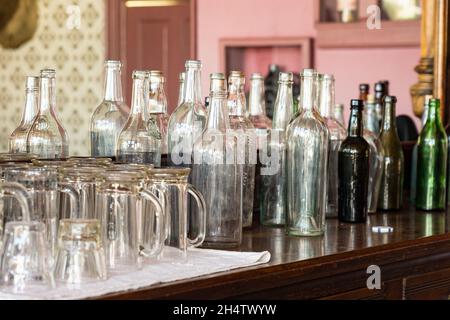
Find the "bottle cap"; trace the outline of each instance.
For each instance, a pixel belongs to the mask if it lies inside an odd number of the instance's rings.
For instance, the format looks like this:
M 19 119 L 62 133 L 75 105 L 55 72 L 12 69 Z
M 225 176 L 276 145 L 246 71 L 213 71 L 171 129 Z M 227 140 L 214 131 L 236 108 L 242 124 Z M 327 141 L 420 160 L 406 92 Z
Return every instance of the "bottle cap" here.
M 187 60 L 185 64 L 185 67 L 188 68 L 192 67 L 195 68 L 201 68 L 202 66 L 202 64 L 200 60 Z
M 370 88 L 370 85 L 365 83 L 361 84 L 359 86 L 360 91 L 367 92 L 369 92 Z
M 27 76 L 26 79 L 26 89 L 29 90 L 38 90 L 39 88 L 39 77 L 33 76 Z
M 227 89 L 227 83 L 226 85 L 225 75 L 222 73 L 214 73 L 210 74 L 210 91 L 216 93 L 226 93 Z
M 385 83 L 381 82 L 377 82 L 375 85 L 375 92 L 385 92 L 386 88 L 386 87 Z
M 358 109 L 362 110 L 364 107 L 364 101 L 359 99 L 352 99 L 351 102 L 351 108 L 354 109 Z
M 293 81 L 293 73 L 291 72 L 280 72 L 279 75 L 279 82 L 285 82 L 292 83 Z
M 385 96 L 384 99 L 384 103 L 394 103 L 394 105 L 397 101 L 397 100 L 396 96 Z

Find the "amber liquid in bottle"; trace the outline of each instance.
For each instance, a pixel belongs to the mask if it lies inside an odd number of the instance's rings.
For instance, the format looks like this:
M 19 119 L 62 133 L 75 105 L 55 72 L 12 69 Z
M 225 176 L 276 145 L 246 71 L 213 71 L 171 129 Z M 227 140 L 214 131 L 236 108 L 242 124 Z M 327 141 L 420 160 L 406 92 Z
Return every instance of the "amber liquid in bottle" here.
M 368 193 L 369 169 L 369 152 L 370 148 L 363 136 L 363 130 L 362 113 L 364 106 L 363 100 L 351 100 L 351 112 L 347 139 L 344 140 L 339 151 L 338 167 L 339 177 L 338 217 L 341 222 L 361 223 L 366 221 L 367 217 L 368 209 L 367 197 Z

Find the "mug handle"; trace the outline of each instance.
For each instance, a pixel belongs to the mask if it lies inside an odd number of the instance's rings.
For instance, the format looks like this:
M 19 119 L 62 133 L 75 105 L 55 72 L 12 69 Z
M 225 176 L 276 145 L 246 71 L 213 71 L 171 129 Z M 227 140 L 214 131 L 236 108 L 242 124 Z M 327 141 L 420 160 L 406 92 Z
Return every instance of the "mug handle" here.
M 155 208 L 156 226 L 156 239 L 155 243 L 153 247 L 149 249 L 141 247 L 139 254 L 147 257 L 156 256 L 160 254 L 163 248 L 165 240 L 165 236 L 166 234 L 164 228 L 165 227 L 164 220 L 164 213 L 163 208 L 158 198 L 152 193 L 147 190 L 143 190 L 138 193 L 141 197 L 151 202 Z
M 28 223 L 31 221 L 30 212 L 30 208 L 29 204 L 30 198 L 27 189 L 18 183 L 12 182 L 5 182 L 0 185 L 0 192 L 4 192 L 10 195 L 16 199 L 21 207 L 22 219 L 24 222 Z
M 198 232 L 197 237 L 193 239 L 187 238 L 189 247 L 196 247 L 200 246 L 203 242 L 205 238 L 206 228 L 206 204 L 203 196 L 197 188 L 190 184 L 187 184 L 187 192 L 193 197 L 196 202 L 198 209 L 197 214 L 197 218 L 199 222 L 198 228 Z
M 79 213 L 80 215 L 79 208 L 79 194 L 78 190 L 68 183 L 59 183 L 58 186 L 58 190 L 63 193 L 65 193 L 69 196 L 70 200 L 71 211 L 70 214 L 70 219 L 75 219 L 79 218 Z

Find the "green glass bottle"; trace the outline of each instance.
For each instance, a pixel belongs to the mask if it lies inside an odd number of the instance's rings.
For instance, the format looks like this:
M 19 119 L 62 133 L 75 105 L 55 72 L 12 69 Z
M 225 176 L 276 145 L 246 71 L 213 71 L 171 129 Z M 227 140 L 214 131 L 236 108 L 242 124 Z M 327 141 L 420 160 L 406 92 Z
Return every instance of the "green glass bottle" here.
M 446 194 L 447 155 L 448 143 L 446 133 L 441 120 L 440 111 L 440 99 L 431 99 L 429 103 L 427 119 L 425 125 L 420 134 L 418 142 L 417 174 L 416 189 L 416 208 L 423 210 L 445 210 Z
M 383 171 L 380 191 L 379 194 L 378 208 L 382 210 L 396 210 L 400 209 L 402 205 L 404 170 L 404 157 L 400 140 L 397 133 L 396 122 L 396 114 L 395 109 L 397 100 L 395 96 L 386 96 L 384 99 L 384 108 L 382 125 L 380 135 L 380 141 L 383 146 L 384 154 Z

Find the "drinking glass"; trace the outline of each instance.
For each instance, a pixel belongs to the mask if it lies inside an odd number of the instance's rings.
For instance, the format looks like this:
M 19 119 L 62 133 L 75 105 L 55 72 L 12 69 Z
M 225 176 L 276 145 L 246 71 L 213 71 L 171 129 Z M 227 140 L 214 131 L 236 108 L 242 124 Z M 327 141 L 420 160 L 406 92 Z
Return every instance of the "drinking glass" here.
M 191 170 L 188 168 L 156 168 L 148 171 L 148 190 L 157 195 L 164 209 L 165 215 L 165 245 L 174 249 L 164 250 L 161 258 L 176 262 L 185 262 L 187 258 L 187 251 L 188 247 L 199 247 L 203 242 L 205 237 L 206 215 L 206 206 L 204 198 L 200 191 L 192 185 L 188 183 L 188 178 Z M 196 217 L 190 217 L 191 225 L 188 226 L 188 194 L 193 197 L 199 210 L 191 210 L 196 213 Z M 188 238 L 188 229 L 195 230 L 196 237 L 193 239 Z M 143 235 L 151 234 L 144 230 Z M 143 240 L 144 244 L 148 240 L 144 238 Z M 144 227 L 149 225 L 144 222 Z
M 78 284 L 90 281 L 107 280 L 107 275 L 106 262 L 101 230 L 101 226 L 99 220 L 91 219 L 62 219 L 59 224 L 58 247 L 54 271 L 57 282 L 64 282 L 68 284 Z
M 93 166 L 95 167 L 64 167 L 59 170 L 59 182 L 65 185 L 69 185 L 76 189 L 79 196 L 79 210 L 76 216 L 70 216 L 73 211 L 70 205 L 70 196 L 66 194 L 61 194 L 60 199 L 59 218 L 62 219 L 74 218 L 81 219 L 99 219 L 95 214 L 96 189 L 102 180 L 102 173 L 106 170 L 102 167 Z
M 30 215 L 27 197 L 28 197 L 26 189 L 18 183 L 5 183 L 0 185 L 0 197 L 2 198 L 7 195 L 12 196 L 18 201 L 22 215 L 22 221 L 10 222 L 6 224 L 0 256 L 0 290 L 12 293 L 25 293 L 30 294 L 41 291 L 45 291 L 55 287 L 54 279 L 50 269 L 51 263 L 46 238 L 46 227 L 42 222 L 30 221 Z
M 99 186 L 97 190 L 96 209 L 96 215 L 100 217 L 102 231 L 105 238 L 105 243 L 107 263 L 108 268 L 114 272 L 121 272 L 139 269 L 142 265 L 142 256 L 155 257 L 159 255 L 162 249 L 164 241 L 164 232 L 163 209 L 158 198 L 143 187 L 146 175 L 139 171 L 129 171 L 107 170 L 103 173 L 104 181 Z M 139 233 L 141 226 L 139 219 L 143 206 L 138 209 L 138 205 L 143 198 L 147 200 L 155 207 L 151 228 L 147 228 L 147 232 L 152 232 L 152 236 L 146 236 L 144 237 L 153 239 L 153 243 L 146 246 L 141 245 Z M 150 214 L 150 211 L 144 211 L 145 214 Z
M 29 203 L 31 220 L 45 223 L 47 231 L 47 238 L 52 255 L 55 251 L 56 239 L 58 224 L 58 215 L 57 196 L 60 191 L 69 195 L 71 199 L 71 207 L 75 216 L 78 211 L 78 195 L 76 190 L 68 184 L 58 183 L 57 169 L 49 168 L 29 167 L 27 168 L 11 168 L 6 170 L 4 179 L 8 182 L 15 182 L 19 183 L 26 188 L 29 194 Z M 4 212 L 11 217 L 17 209 L 13 206 L 10 208 L 13 212 Z

